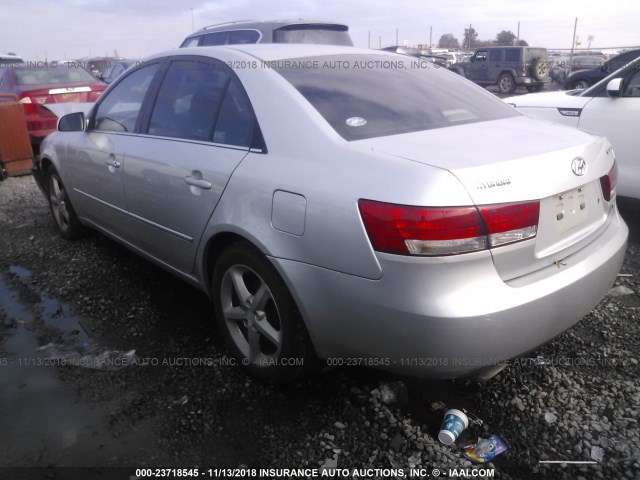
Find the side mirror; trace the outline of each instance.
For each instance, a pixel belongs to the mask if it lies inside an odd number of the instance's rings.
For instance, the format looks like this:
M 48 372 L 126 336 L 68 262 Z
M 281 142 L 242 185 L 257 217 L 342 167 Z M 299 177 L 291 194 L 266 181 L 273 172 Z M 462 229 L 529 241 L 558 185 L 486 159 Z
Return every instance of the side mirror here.
M 607 95 L 614 98 L 620 97 L 622 93 L 622 78 L 616 78 L 609 81 L 606 87 Z
M 59 131 L 66 132 L 77 132 L 85 130 L 85 118 L 84 113 L 80 112 L 75 112 L 70 114 L 65 115 L 59 119 L 57 127 Z

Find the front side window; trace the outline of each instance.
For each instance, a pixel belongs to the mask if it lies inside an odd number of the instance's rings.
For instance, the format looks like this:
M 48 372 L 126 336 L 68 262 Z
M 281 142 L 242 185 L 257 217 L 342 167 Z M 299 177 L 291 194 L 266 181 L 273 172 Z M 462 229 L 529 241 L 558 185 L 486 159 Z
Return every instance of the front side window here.
M 476 87 L 458 75 L 423 61 L 392 55 L 372 55 L 341 55 L 279 60 L 276 70 L 297 89 L 341 136 L 349 141 L 507 118 L 519 115 L 513 108 L 495 97 L 478 92 Z M 300 65 L 313 65 L 315 68 L 300 68 Z
M 93 123 L 96 130 L 114 132 L 133 132 L 140 113 L 142 103 L 158 68 L 158 64 L 151 64 L 134 71 L 124 79 L 104 96 L 97 109 Z
M 475 61 L 485 61 L 487 57 L 487 51 L 479 51 L 474 55 Z

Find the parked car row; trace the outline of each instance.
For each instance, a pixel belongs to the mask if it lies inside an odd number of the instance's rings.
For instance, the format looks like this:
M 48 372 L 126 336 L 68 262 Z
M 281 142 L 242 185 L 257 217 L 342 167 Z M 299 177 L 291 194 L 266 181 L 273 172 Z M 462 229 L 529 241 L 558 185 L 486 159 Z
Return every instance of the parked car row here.
M 579 68 L 573 67 L 570 74 L 564 82 L 564 88 L 569 90 L 574 89 L 584 89 L 588 88 L 622 67 L 639 56 L 640 56 L 640 49 L 635 49 L 619 54 L 607 61 L 603 61 L 591 68 Z M 575 66 L 583 66 L 579 62 L 580 56 L 574 63 Z
M 44 107 L 46 105 L 65 102 L 94 102 L 105 89 L 106 85 L 82 68 L 72 68 L 62 65 L 53 67 L 26 63 L 6 65 L 0 68 L 0 94 L 7 95 L 14 95 L 23 106 L 25 111 L 28 131 L 34 150 L 38 151 L 41 140 L 56 129 L 57 117 Z
M 583 55 L 575 57 L 567 56 L 558 56 L 550 58 L 550 65 L 551 71 L 550 75 L 553 81 L 554 81 L 562 86 L 565 85 L 568 76 L 575 72 L 592 69 L 598 69 L 603 65 L 605 61 L 604 57 L 600 56 Z

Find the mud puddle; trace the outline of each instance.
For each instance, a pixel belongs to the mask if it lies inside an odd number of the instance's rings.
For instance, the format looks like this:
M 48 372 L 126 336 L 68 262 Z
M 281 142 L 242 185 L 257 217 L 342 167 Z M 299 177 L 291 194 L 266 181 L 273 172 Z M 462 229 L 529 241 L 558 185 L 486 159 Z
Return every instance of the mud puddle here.
M 54 340 L 60 348 L 85 348 L 95 342 L 79 318 L 75 317 L 70 307 L 28 287 L 31 275 L 29 271 L 19 267 L 11 267 L 7 276 L 0 275 L 0 414 L 1 447 L 0 467 L 68 466 L 96 466 L 117 464 L 119 458 L 139 449 L 148 436 L 150 425 L 139 424 L 124 437 L 114 438 L 109 434 L 108 416 L 114 407 L 111 403 L 79 401 L 75 391 L 59 379 L 58 368 L 81 368 L 72 366 L 60 366 L 60 362 L 41 349 L 43 341 Z M 106 375 L 106 372 L 90 372 L 95 375 Z

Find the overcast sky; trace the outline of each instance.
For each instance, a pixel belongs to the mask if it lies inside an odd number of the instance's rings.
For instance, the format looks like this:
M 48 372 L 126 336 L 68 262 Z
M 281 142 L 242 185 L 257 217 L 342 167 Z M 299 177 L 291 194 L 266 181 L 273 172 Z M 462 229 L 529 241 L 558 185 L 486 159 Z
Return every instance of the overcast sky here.
M 552 48 L 571 48 L 574 22 L 578 16 L 578 35 L 586 48 L 588 36 L 593 35 L 592 48 L 599 48 L 640 45 L 640 3 L 617 0 L 591 2 L 568 0 L 539 0 L 530 4 L 519 0 L 448 0 L 434 1 L 402 0 L 185 0 L 0 0 L 0 53 L 14 52 L 29 60 L 57 60 L 118 54 L 125 57 L 136 58 L 177 47 L 187 34 L 204 26 L 228 21 L 251 19 L 261 20 L 297 18 L 331 20 L 348 24 L 355 46 L 367 47 L 378 48 L 395 44 L 397 27 L 399 43 L 413 45 L 429 42 L 430 27 L 434 45 L 443 33 L 451 33 L 462 41 L 464 29 L 471 24 L 482 40 L 494 39 L 498 31 L 509 30 L 516 34 L 520 21 L 520 37 L 531 45 Z

